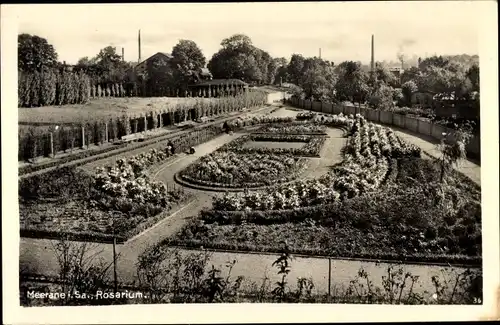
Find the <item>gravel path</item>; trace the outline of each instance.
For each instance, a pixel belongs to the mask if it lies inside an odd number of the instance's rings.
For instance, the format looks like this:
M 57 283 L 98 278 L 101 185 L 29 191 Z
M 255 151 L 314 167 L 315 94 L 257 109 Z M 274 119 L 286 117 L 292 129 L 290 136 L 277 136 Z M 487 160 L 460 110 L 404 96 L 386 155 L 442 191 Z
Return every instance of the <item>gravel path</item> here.
M 437 140 L 422 135 L 418 135 L 410 131 L 391 126 L 391 127 L 397 135 L 406 141 L 410 143 L 414 144 L 418 146 L 424 151 L 431 156 L 436 158 L 442 156 L 436 146 L 437 144 Z M 481 186 L 481 165 L 469 159 L 467 159 L 460 162 L 458 166 L 454 167 L 459 171 L 468 177 L 477 184 Z

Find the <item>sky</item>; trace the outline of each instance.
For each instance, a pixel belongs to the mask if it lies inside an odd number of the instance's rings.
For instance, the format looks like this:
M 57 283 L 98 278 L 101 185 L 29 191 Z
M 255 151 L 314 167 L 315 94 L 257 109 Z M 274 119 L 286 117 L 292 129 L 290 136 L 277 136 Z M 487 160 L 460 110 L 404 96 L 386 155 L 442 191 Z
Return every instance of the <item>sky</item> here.
M 18 33 L 34 34 L 47 39 L 56 49 L 59 60 L 73 65 L 83 56 L 93 57 L 104 47 L 111 45 L 117 47 L 120 54 L 123 46 L 126 61 L 138 61 L 138 30 L 141 29 L 142 60 L 158 52 L 170 52 L 179 39 L 188 39 L 196 42 L 208 60 L 219 50 L 222 39 L 237 33 L 247 34 L 252 40 L 254 45 L 268 52 L 274 57 L 285 57 L 289 59 L 292 53 L 299 53 L 307 57 L 318 55 L 321 47 L 322 58 L 337 62 L 352 60 L 368 63 L 370 59 L 371 35 L 375 37 L 375 61 L 397 61 L 397 53 L 402 52 L 408 56 L 426 56 L 436 54 L 478 54 L 478 34 L 480 19 L 480 7 L 477 2 L 461 1 L 387 2 L 374 2 L 241 3 L 173 4 L 119 4 L 73 5 L 69 4 L 41 5 L 30 4 L 11 6 L 12 14 L 17 15 Z

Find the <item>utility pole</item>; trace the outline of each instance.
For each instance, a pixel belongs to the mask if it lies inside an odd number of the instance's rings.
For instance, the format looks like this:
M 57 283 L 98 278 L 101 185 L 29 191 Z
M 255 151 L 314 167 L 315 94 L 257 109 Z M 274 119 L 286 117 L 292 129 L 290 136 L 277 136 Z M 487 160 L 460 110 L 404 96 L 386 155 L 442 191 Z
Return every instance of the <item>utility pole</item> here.
M 328 296 L 330 299 L 331 295 L 331 258 L 329 258 L 328 261 L 329 265 L 328 263 Z
M 117 274 L 116 255 L 116 244 L 115 225 L 115 218 L 114 214 L 112 214 L 113 230 L 113 262 L 114 282 L 114 292 L 116 293 L 118 290 Z

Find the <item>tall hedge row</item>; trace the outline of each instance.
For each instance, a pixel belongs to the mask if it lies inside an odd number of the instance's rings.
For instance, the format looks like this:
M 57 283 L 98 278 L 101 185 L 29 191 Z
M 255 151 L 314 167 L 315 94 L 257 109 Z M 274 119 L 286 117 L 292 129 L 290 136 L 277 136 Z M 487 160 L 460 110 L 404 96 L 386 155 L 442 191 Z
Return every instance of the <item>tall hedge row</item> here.
M 20 71 L 18 77 L 18 107 L 36 107 L 54 105 L 60 105 L 86 103 L 90 97 L 90 81 L 89 77 L 82 73 L 74 73 L 66 72 L 60 73 L 49 70 L 48 71 L 28 73 Z
M 40 131 L 40 128 L 33 127 L 23 134 L 19 134 L 18 161 L 26 161 L 42 156 L 48 156 L 52 153 L 65 152 L 70 152 L 74 149 L 81 148 L 87 148 L 91 145 L 99 145 L 105 142 L 112 142 L 132 133 L 140 132 L 174 124 L 187 120 L 194 120 L 204 116 L 213 116 L 240 110 L 244 107 L 253 107 L 265 104 L 267 100 L 267 95 L 259 91 L 250 91 L 247 95 L 243 94 L 233 97 L 225 97 L 210 101 L 198 100 L 177 106 L 175 110 L 168 112 L 158 112 L 150 111 L 139 117 L 133 117 L 125 115 L 114 117 L 108 120 L 95 120 L 87 121 L 83 124 L 63 125 L 56 130 L 49 131 Z M 90 87 L 81 87 L 78 92 L 72 92 L 70 88 L 63 88 L 70 85 L 78 85 L 78 75 L 65 74 L 58 77 L 66 79 L 57 83 L 63 87 L 55 90 L 55 101 L 64 100 L 74 102 L 90 96 Z M 41 97 L 45 102 L 47 94 L 54 96 L 53 90 L 49 91 L 44 91 L 44 95 L 37 97 L 38 101 Z M 30 93 L 23 89 L 19 91 Z

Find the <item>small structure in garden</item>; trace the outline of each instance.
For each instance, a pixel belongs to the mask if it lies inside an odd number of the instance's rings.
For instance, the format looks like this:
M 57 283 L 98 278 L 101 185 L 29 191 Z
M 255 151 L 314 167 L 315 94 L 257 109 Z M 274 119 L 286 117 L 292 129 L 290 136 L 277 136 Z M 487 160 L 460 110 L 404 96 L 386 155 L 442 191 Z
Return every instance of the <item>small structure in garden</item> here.
M 191 97 L 220 97 L 224 95 L 228 95 L 235 96 L 243 92 L 248 88 L 248 84 L 240 80 L 236 79 L 214 79 L 212 80 L 202 81 L 188 86 Z

